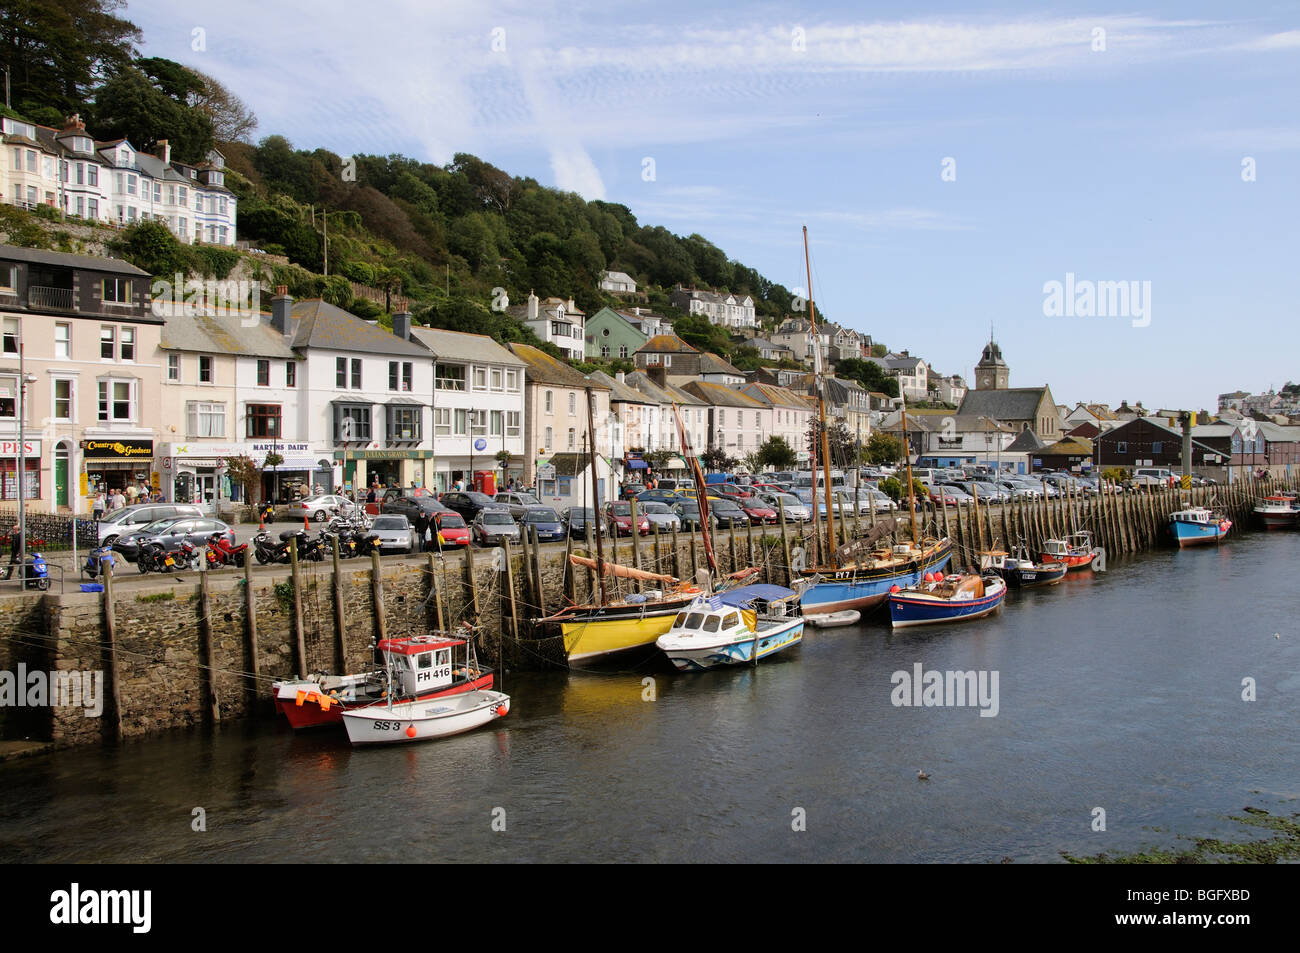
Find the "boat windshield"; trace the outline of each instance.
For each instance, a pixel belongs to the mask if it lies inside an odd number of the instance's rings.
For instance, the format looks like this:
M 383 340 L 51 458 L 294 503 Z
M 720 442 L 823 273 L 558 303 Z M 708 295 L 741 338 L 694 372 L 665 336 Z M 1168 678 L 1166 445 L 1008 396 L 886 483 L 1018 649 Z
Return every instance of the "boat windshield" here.
M 713 633 L 718 631 L 720 625 L 721 617 L 717 615 L 710 615 L 704 620 L 703 631 Z
M 672 628 L 681 628 L 685 626 L 688 617 L 686 612 L 680 612 L 675 619 Z
M 704 614 L 699 612 L 694 612 L 689 615 L 684 625 L 685 628 L 698 629 L 704 617 Z

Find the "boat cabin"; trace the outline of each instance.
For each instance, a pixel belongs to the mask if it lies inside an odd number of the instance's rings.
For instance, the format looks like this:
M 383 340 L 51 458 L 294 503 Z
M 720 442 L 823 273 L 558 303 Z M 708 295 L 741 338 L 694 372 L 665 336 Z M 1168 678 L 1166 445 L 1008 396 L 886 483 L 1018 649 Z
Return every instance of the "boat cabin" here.
M 1185 509 L 1171 513 L 1169 518 L 1173 521 L 1205 526 L 1222 521 L 1222 517 L 1213 513 L 1208 508 L 1202 507 L 1190 506 Z
M 1091 536 L 1086 530 L 1069 535 L 1066 540 L 1052 539 L 1044 541 L 1043 552 L 1054 557 L 1064 557 L 1075 556 L 1088 553 L 1092 550 Z
M 428 635 L 382 640 L 378 647 L 398 686 L 398 695 L 415 695 L 451 685 L 455 674 L 454 649 L 466 644 L 465 640 Z
M 698 633 L 712 637 L 724 634 L 751 635 L 765 627 L 791 618 L 797 614 L 797 593 L 784 587 L 767 584 L 756 584 L 722 592 L 713 596 L 699 598 L 685 609 L 678 613 L 669 632 L 670 635 L 689 635 Z

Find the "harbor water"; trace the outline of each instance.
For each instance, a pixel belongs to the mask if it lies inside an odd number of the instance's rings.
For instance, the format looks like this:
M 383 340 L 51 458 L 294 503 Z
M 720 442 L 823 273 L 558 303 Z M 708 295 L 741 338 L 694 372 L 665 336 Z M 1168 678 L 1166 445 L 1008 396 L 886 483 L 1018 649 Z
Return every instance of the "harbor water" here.
M 1064 855 L 1122 854 L 1150 847 L 1181 848 L 1194 836 L 1248 837 L 1227 817 L 1247 806 L 1290 815 L 1300 797 L 1300 631 L 1296 621 L 1295 533 L 1234 533 L 1222 546 L 1110 560 L 1106 574 L 1074 573 L 1054 588 L 1011 593 L 1001 613 L 980 621 L 891 632 L 882 616 L 852 627 L 808 631 L 802 645 L 754 668 L 677 675 L 665 661 L 606 673 L 507 673 L 503 687 L 514 699 L 509 717 L 477 732 L 433 743 L 353 750 L 341 729 L 294 735 L 282 721 L 258 720 L 132 741 L 117 749 L 67 750 L 1 764 L 0 855 L 6 862 L 351 862 L 708 861 L 1058 862 Z M 997 705 L 900 705 L 895 672 L 912 673 L 982 672 Z

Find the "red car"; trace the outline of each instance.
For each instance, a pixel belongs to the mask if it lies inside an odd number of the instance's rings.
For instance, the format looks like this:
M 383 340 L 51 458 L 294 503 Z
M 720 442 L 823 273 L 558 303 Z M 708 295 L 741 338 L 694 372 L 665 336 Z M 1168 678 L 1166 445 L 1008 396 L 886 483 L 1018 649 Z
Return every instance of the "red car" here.
M 435 521 L 436 530 L 442 537 L 442 547 L 466 547 L 470 545 L 471 537 L 470 531 L 463 518 L 457 513 L 448 511 L 433 514 Z
M 737 503 L 749 518 L 752 524 L 759 525 L 766 523 L 775 524 L 779 519 L 778 512 L 754 496 L 748 497 L 733 497 Z
M 631 503 L 621 501 L 606 504 L 604 510 L 607 530 L 612 534 L 631 536 L 632 532 Z M 637 530 L 640 535 L 648 535 L 650 531 L 650 521 L 642 512 L 637 513 Z

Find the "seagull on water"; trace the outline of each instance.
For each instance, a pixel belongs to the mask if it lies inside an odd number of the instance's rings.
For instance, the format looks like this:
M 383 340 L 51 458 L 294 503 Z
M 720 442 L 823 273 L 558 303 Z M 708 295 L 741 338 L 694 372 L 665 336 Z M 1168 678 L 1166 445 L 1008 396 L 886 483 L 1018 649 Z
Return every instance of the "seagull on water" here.
M 917 773 L 917 777 L 918 781 L 927 781 L 930 779 L 930 775 L 926 773 L 922 770 L 918 769 Z

